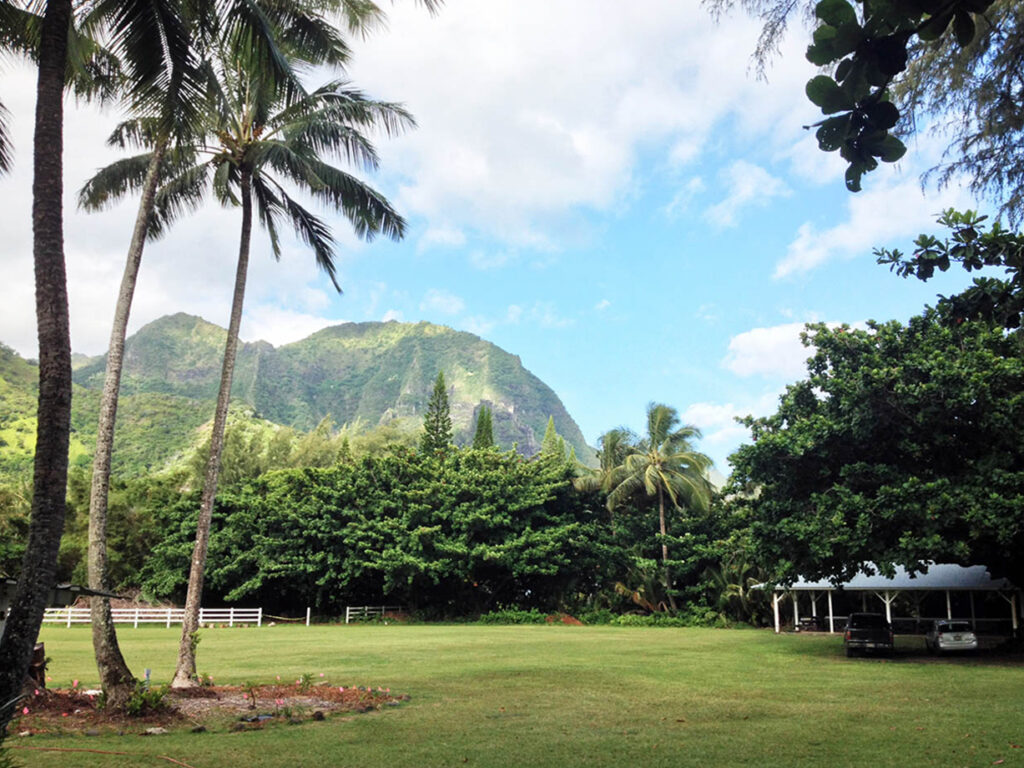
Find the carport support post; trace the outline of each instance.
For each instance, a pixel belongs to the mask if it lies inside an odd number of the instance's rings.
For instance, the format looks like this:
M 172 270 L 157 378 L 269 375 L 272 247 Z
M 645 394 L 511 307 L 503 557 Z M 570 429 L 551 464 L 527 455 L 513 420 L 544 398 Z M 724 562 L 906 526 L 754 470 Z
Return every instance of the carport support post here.
M 947 589 L 945 592 L 947 612 L 947 619 L 951 620 L 952 618 L 951 600 L 950 591 Z
M 778 591 L 773 592 L 773 608 L 775 632 L 779 634 L 781 630 L 779 604 L 780 596 Z
M 886 610 L 886 618 L 890 625 L 892 621 L 891 610 L 891 602 L 895 599 L 895 594 L 891 591 L 887 590 L 882 593 L 875 592 L 875 595 L 884 602 Z
M 828 605 L 829 633 L 833 635 L 835 631 L 834 626 L 833 606 L 832 595 L 832 591 L 831 589 L 827 591 Z
M 794 616 L 793 620 L 794 622 L 794 631 L 797 631 L 799 627 L 799 613 L 798 596 L 798 592 L 794 590 L 792 593 L 792 597 Z
M 972 630 L 976 630 L 976 620 L 975 609 L 974 592 L 972 591 L 967 594 L 969 594 L 971 617 L 971 624 Z

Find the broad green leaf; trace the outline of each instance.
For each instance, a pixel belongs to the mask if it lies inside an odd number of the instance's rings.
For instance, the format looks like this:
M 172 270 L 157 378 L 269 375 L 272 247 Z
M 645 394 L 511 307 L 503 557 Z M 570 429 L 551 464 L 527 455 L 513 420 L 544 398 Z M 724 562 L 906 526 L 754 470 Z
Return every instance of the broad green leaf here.
M 876 129 L 887 130 L 895 126 L 899 119 L 900 115 L 899 109 L 891 102 L 884 101 L 871 105 L 864 110 L 873 127 Z
M 835 60 L 833 48 L 829 41 L 824 41 L 820 44 L 813 44 L 808 47 L 804 57 L 811 63 L 820 67 L 828 64 Z
M 855 106 L 853 102 L 842 88 L 830 77 L 826 75 L 819 75 L 808 81 L 805 91 L 810 101 L 821 108 L 824 115 L 851 109 Z
M 958 11 L 954 18 L 954 34 L 958 44 L 962 47 L 966 47 L 973 39 L 975 35 L 975 23 L 971 15 L 964 11 Z
M 851 125 L 851 117 L 847 115 L 826 119 L 817 130 L 816 137 L 820 149 L 827 152 L 835 151 L 840 148 L 850 135 Z
M 902 158 L 906 151 L 905 145 L 896 136 L 888 135 L 878 147 L 879 151 L 873 153 L 884 162 L 895 162 Z
M 952 13 L 947 12 L 935 15 L 929 18 L 921 28 L 919 32 L 919 37 L 922 41 L 929 42 L 937 40 L 941 37 L 947 28 L 952 18 Z
M 820 0 L 816 6 L 815 11 L 816 16 L 827 24 L 837 27 L 847 22 L 856 21 L 856 14 L 852 6 L 845 0 Z

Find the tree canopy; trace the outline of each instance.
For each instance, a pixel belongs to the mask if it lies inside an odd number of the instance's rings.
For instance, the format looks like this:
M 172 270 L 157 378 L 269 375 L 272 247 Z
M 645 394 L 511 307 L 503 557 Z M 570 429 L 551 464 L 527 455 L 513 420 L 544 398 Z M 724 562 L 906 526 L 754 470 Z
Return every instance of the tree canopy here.
M 980 564 L 1024 584 L 1024 461 L 1020 449 L 1024 436 L 1024 363 L 1019 344 L 1000 327 L 983 322 L 946 323 L 938 310 L 929 310 L 907 323 L 870 323 L 867 330 L 811 325 L 803 337 L 812 350 L 807 379 L 788 387 L 775 415 L 746 420 L 754 440 L 733 454 L 732 496 L 735 509 L 747 511 L 757 557 L 780 582 L 801 576 L 847 578 L 864 562 L 877 562 L 885 571 L 898 564 L 914 571 L 928 561 Z

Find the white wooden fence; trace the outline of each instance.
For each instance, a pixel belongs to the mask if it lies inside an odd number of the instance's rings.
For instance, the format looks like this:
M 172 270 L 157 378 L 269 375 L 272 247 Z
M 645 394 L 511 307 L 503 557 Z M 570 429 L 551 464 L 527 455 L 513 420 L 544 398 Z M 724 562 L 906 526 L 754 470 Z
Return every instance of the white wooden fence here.
M 135 628 L 142 624 L 163 624 L 167 627 L 182 622 L 184 609 L 180 608 L 113 608 L 111 612 L 115 623 L 131 623 Z M 236 624 L 254 624 L 259 627 L 262 623 L 263 612 L 262 608 L 200 608 L 199 624 L 227 624 L 232 627 Z M 90 608 L 46 608 L 43 621 L 47 623 L 64 624 L 69 627 L 73 624 L 91 624 Z
M 358 620 L 382 616 L 389 612 L 393 613 L 402 611 L 402 606 L 346 606 L 345 623 L 348 624 L 352 620 Z

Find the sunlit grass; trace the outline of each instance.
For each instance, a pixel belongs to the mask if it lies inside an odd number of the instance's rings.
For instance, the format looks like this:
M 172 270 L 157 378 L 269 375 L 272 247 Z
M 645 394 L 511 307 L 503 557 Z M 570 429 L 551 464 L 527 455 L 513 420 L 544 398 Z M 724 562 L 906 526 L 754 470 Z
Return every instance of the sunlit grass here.
M 153 738 L 72 735 L 11 740 L 14 746 L 82 748 L 133 753 L 132 757 L 14 751 L 26 766 L 168 765 L 146 756 L 167 755 L 197 768 L 235 764 L 249 766 L 617 766 L 736 765 L 781 766 L 898 766 L 1024 765 L 1024 726 L 1024 666 L 994 664 L 983 658 L 933 663 L 924 657 L 903 655 L 894 660 L 846 659 L 837 636 L 779 636 L 761 631 L 542 626 L 466 626 L 285 627 L 205 630 L 199 648 L 199 669 L 214 675 L 217 683 L 269 682 L 311 673 L 342 685 L 382 685 L 413 697 L 400 709 L 295 726 L 279 725 L 251 733 L 180 733 Z M 49 628 L 44 632 L 54 685 L 96 682 L 87 628 Z M 125 629 L 120 634 L 128 660 L 137 674 L 150 667 L 156 683 L 170 678 L 179 629 Z

